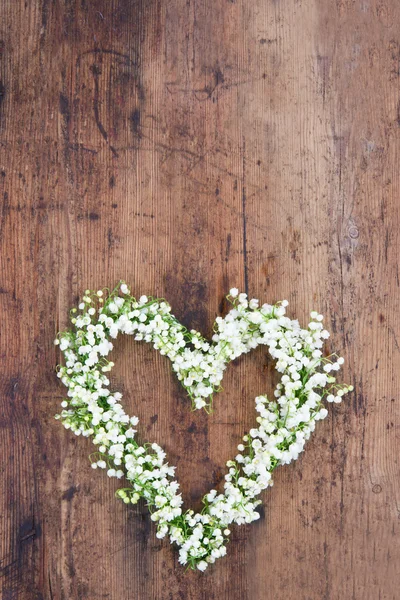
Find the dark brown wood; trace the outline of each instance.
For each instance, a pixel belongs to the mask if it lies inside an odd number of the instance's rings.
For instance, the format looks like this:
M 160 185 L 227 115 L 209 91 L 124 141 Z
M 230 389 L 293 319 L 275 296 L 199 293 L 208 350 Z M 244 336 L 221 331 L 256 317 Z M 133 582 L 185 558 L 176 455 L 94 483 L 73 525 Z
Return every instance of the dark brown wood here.
M 0 584 L 2 600 L 148 600 L 337 600 L 394 600 L 399 598 L 399 391 L 400 345 L 399 316 L 400 6 L 397 0 L 218 0 L 210 1 L 112 0 L 2 0 L 0 23 L 0 182 L 1 427 Z M 205 574 L 185 572 L 168 542 L 158 540 L 144 505 L 128 509 L 114 498 L 115 482 L 89 468 L 90 441 L 71 436 L 53 418 L 64 392 L 53 371 L 61 356 L 53 344 L 54 333 L 67 326 L 68 311 L 87 287 L 111 285 L 123 277 L 136 293 L 163 295 L 183 322 L 210 336 L 214 317 L 224 309 L 223 296 L 234 284 L 264 301 L 290 300 L 289 312 L 305 322 L 310 309 L 322 310 L 333 334 L 328 346 L 347 358 L 343 378 L 356 388 L 341 406 L 333 406 L 297 463 L 276 472 L 274 488 L 265 494 L 261 521 L 248 527 L 235 528 L 227 555 Z M 187 503 L 198 508 L 202 494 L 223 479 L 224 465 L 254 418 L 253 397 L 272 388 L 274 369 L 260 349 L 229 367 L 212 416 L 191 412 L 186 398 L 170 371 L 169 362 L 147 346 L 122 338 L 115 349 L 114 381 L 125 393 L 125 404 L 140 417 L 143 435 L 164 445 L 177 469 Z

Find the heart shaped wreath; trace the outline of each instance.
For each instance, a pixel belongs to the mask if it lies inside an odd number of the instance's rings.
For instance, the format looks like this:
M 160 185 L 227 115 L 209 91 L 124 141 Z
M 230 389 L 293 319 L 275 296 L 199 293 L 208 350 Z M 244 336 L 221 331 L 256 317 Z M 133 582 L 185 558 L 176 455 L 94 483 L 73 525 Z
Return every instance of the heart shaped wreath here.
M 327 402 L 340 402 L 345 393 L 353 390 L 352 386 L 338 384 L 332 375 L 344 361 L 335 354 L 323 358 L 321 348 L 329 333 L 323 329 L 322 316 L 313 310 L 308 329 L 302 329 L 297 321 L 285 316 L 287 301 L 259 307 L 258 299 L 248 300 L 246 295 L 233 288 L 227 298 L 233 306 L 226 316 L 216 318 L 211 343 L 194 330 L 188 331 L 171 313 L 171 308 L 165 300 L 142 296 L 137 300 L 131 296 L 127 286 L 123 281 L 113 290 L 86 291 L 78 310 L 72 309 L 73 330 L 58 334 L 56 341 L 65 356 L 65 366 L 59 366 L 58 376 L 68 389 L 68 398 L 62 401 L 62 413 L 56 417 L 77 435 L 92 436 L 99 450 L 91 455 L 92 467 L 106 469 L 109 476 L 121 479 L 125 474 L 130 486 L 117 490 L 116 495 L 127 504 L 136 504 L 141 497 L 145 499 L 151 513 L 151 519 L 157 523 L 157 537 L 162 538 L 169 534 L 170 540 L 179 546 L 179 562 L 203 571 L 218 558 L 225 555 L 231 524 L 244 524 L 260 519 L 256 507 L 262 502 L 256 497 L 266 488 L 272 485 L 271 473 L 278 465 L 287 464 L 298 457 L 317 422 L 329 414 L 321 401 L 326 397 Z M 204 509 L 199 513 L 189 510 L 183 511 L 179 484 L 174 478 L 175 467 L 165 462 L 166 454 L 157 443 L 139 443 L 136 439 L 137 417 L 128 417 L 121 404 L 122 393 L 110 391 L 107 373 L 114 365 L 106 359 L 113 346 L 109 338 L 116 338 L 119 332 L 134 335 L 134 339 L 149 342 L 172 361 L 173 369 L 192 400 L 192 407 L 210 409 L 214 391 L 219 391 L 224 370 L 229 362 L 261 344 L 266 345 L 282 376 L 274 392 L 275 400 L 262 396 L 256 397 L 257 425 L 244 436 L 235 459 L 228 462 L 223 493 L 212 490 L 203 497 Z

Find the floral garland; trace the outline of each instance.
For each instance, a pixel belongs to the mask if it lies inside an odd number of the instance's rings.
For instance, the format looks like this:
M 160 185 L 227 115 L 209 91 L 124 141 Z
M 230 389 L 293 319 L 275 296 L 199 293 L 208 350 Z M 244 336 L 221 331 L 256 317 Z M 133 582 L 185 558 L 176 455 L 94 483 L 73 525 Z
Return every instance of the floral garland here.
M 77 435 L 92 436 L 98 451 L 91 455 L 92 467 L 106 469 L 108 476 L 120 479 L 125 475 L 130 485 L 116 491 L 116 495 L 127 504 L 136 504 L 142 497 L 147 503 L 153 521 L 157 523 L 157 538 L 168 536 L 179 548 L 179 563 L 204 571 L 217 558 L 224 557 L 232 523 L 239 525 L 257 520 L 260 516 L 256 508 L 262 501 L 256 498 L 263 490 L 272 485 L 271 473 L 278 465 L 287 464 L 298 458 L 315 427 L 315 422 L 325 418 L 328 413 L 321 401 L 338 403 L 353 387 L 336 383 L 333 374 L 345 360 L 334 355 L 323 358 L 321 348 L 329 333 L 322 327 L 323 316 L 314 311 L 307 329 L 302 329 L 297 321 L 285 316 L 287 301 L 259 307 L 258 299 L 248 300 L 246 295 L 233 288 L 227 297 L 233 307 L 224 318 L 217 317 L 211 343 L 194 330 L 188 331 L 171 313 L 171 308 L 165 300 L 142 296 L 137 300 L 131 296 L 127 285 L 122 282 L 113 290 L 86 291 L 78 310 L 72 309 L 73 330 L 58 334 L 56 341 L 65 356 L 65 366 L 59 366 L 58 376 L 68 389 L 68 398 L 62 401 L 62 413 L 56 417 Z M 234 460 L 228 461 L 223 493 L 212 490 L 203 497 L 204 507 L 200 513 L 189 510 L 183 511 L 179 484 L 174 478 L 175 467 L 165 462 L 166 452 L 156 443 L 140 444 L 136 438 L 137 417 L 128 417 L 121 404 L 122 394 L 110 391 L 107 373 L 115 364 L 106 358 L 113 348 L 110 338 L 116 338 L 119 332 L 134 335 L 134 339 L 149 342 L 172 361 L 172 367 L 191 398 L 193 409 L 210 408 L 214 392 L 219 391 L 224 370 L 229 362 L 261 344 L 266 345 L 282 376 L 274 392 L 275 400 L 262 396 L 256 397 L 257 425 L 244 436 Z

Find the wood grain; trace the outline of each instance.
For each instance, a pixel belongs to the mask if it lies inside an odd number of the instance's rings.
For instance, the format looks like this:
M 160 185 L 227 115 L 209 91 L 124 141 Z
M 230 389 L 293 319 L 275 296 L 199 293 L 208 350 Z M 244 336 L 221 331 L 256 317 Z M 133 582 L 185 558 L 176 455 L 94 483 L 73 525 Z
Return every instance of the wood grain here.
M 399 598 L 399 391 L 400 345 L 399 316 L 400 7 L 397 0 L 169 0 L 59 0 L 2 0 L 0 12 L 0 180 L 1 428 L 0 588 L 2 600 L 176 600 L 395 600 Z M 274 488 L 265 494 L 261 521 L 234 530 L 227 556 L 205 574 L 184 572 L 168 542 L 157 540 L 144 505 L 128 509 L 114 498 L 115 483 L 89 468 L 90 441 L 74 438 L 53 419 L 64 392 L 53 373 L 60 354 L 52 344 L 55 333 L 67 325 L 68 310 L 87 287 L 111 285 L 125 278 L 136 292 L 166 296 L 180 320 L 210 336 L 213 318 L 224 309 L 223 296 L 234 284 L 266 302 L 288 298 L 290 313 L 305 322 L 310 309 L 322 310 L 333 334 L 329 346 L 346 356 L 345 378 L 356 391 L 320 425 L 301 460 L 276 472 Z M 141 418 L 143 435 L 164 445 L 178 471 L 187 505 L 198 507 L 202 494 L 223 479 L 224 465 L 254 418 L 253 397 L 272 388 L 273 367 L 260 349 L 229 367 L 212 416 L 189 412 L 186 398 L 170 371 L 168 361 L 144 345 L 122 338 L 115 351 L 114 382 L 125 393 L 125 404 Z

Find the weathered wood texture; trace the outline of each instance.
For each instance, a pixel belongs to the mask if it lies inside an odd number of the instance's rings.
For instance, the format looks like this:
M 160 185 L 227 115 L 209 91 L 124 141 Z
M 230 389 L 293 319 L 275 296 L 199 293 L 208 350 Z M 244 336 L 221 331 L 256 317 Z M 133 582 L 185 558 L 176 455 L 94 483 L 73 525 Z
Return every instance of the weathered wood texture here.
M 59 0 L 2 0 L 0 21 L 1 351 L 1 573 L 2 600 L 155 599 L 276 600 L 399 599 L 399 389 L 400 347 L 399 314 L 400 7 L 397 0 L 169 0 Z M 235 284 L 265 302 L 288 298 L 290 313 L 305 322 L 310 309 L 322 310 L 333 333 L 330 345 L 348 359 L 343 377 L 356 391 L 320 425 L 300 461 L 276 472 L 274 488 L 265 494 L 261 522 L 234 530 L 227 557 L 204 575 L 185 571 L 177 564 L 177 552 L 157 538 L 144 505 L 128 509 L 114 498 L 115 482 L 89 468 L 90 441 L 73 437 L 53 419 L 64 392 L 53 371 L 61 356 L 53 344 L 55 332 L 67 326 L 68 310 L 86 288 L 109 285 L 126 278 L 135 292 L 166 296 L 183 322 L 209 334 L 225 293 Z M 187 399 L 172 375 L 168 361 L 147 346 L 122 338 L 115 351 L 114 384 L 125 392 L 125 403 L 141 417 L 143 436 L 163 444 L 177 467 L 186 501 L 197 507 L 204 492 L 223 478 L 224 465 L 254 418 L 253 397 L 271 388 L 274 370 L 260 349 L 229 368 L 212 416 L 190 412 Z

